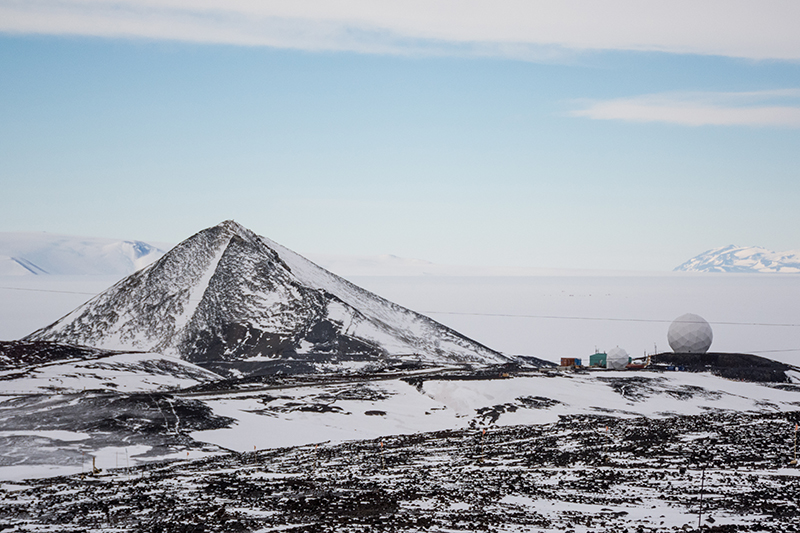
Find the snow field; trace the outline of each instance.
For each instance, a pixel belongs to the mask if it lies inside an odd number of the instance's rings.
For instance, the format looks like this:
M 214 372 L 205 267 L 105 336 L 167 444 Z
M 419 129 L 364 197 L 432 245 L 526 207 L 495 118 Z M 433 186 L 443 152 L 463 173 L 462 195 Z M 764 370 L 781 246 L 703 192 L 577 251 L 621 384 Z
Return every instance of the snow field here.
M 359 384 L 291 388 L 259 394 L 251 391 L 244 398 L 207 396 L 203 400 L 216 414 L 238 420 L 232 427 L 191 433 L 194 439 L 241 452 L 262 449 L 358 439 L 373 439 L 388 435 L 409 434 L 439 430 L 554 423 L 562 415 L 603 414 L 618 417 L 662 417 L 680 414 L 701 414 L 716 410 L 728 412 L 795 411 L 800 399 L 798 392 L 759 384 L 731 381 L 705 373 L 593 372 L 550 376 L 540 375 L 490 380 L 425 380 L 420 390 L 404 381 L 379 381 Z M 536 401 L 525 401 L 529 397 L 555 400 L 537 407 Z M 496 406 L 497 420 L 490 416 Z

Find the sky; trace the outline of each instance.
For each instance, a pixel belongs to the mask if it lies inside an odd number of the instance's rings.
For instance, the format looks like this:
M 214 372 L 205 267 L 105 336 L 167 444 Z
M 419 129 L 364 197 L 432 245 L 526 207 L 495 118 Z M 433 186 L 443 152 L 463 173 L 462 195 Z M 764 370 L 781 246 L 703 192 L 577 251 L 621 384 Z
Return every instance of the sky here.
M 707 249 L 734 244 L 783 251 L 800 249 L 800 32 L 800 3 L 795 1 L 503 0 L 300 0 L 263 2 L 252 0 L 0 0 L 0 231 L 37 231 L 174 243 L 229 218 L 300 253 L 355 255 L 393 254 L 442 264 L 667 271 Z

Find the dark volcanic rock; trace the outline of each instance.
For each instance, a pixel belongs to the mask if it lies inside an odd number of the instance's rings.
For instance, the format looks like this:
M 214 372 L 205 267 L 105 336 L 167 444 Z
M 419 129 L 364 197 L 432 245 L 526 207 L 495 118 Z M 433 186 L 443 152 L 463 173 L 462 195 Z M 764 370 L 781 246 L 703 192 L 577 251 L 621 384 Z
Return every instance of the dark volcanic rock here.
M 735 353 L 718 353 L 712 352 L 701 354 L 690 354 L 666 352 L 652 356 L 651 363 L 659 365 L 679 366 L 689 371 L 710 371 L 716 375 L 730 379 L 757 382 L 767 382 L 784 383 L 790 381 L 785 372 L 791 369 L 789 365 L 755 355 Z
M 126 531 L 149 532 L 196 531 L 212 532 L 285 530 L 311 532 L 524 531 L 696 531 L 699 518 L 705 531 L 760 531 L 772 533 L 798 531 L 800 478 L 789 468 L 790 436 L 799 413 L 715 414 L 698 416 L 676 416 L 663 419 L 566 416 L 554 424 L 494 428 L 485 433 L 474 430 L 442 431 L 343 443 L 224 455 L 188 462 L 153 464 L 95 479 L 76 476 L 30 481 L 8 490 L 0 489 L 0 527 L 16 531 Z
M 191 432 L 227 427 L 235 421 L 214 414 L 208 406 L 197 400 L 176 397 L 161 393 L 139 393 L 129 394 L 94 392 L 85 392 L 78 394 L 29 395 L 0 399 L 0 410 L 4 414 L 0 419 L 0 466 L 50 464 L 72 465 L 79 466 L 86 461 L 85 452 L 110 447 L 141 445 L 150 451 L 138 457 L 161 457 L 186 449 L 201 449 L 211 452 L 219 452 L 219 448 L 194 441 L 190 436 Z M 85 433 L 91 437 L 85 443 L 91 443 L 91 447 L 83 448 L 84 441 L 63 442 L 57 434 L 60 430 L 66 434 Z
M 0 341 L 0 370 L 20 369 L 44 364 L 74 360 L 90 360 L 110 356 L 117 352 L 81 346 L 45 341 Z

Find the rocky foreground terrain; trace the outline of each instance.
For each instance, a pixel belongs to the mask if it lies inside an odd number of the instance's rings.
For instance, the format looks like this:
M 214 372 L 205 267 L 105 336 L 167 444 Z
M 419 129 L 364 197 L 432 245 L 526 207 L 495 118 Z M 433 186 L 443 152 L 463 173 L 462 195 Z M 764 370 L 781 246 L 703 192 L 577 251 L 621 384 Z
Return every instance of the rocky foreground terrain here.
M 638 532 L 698 530 L 726 532 L 739 531 L 791 532 L 800 530 L 800 471 L 791 465 L 793 434 L 800 411 L 777 413 L 719 413 L 658 419 L 568 415 L 551 424 L 434 432 L 377 439 L 220 455 L 193 461 L 178 461 L 101 472 L 98 476 L 78 475 L 5 484 L 0 491 L 0 529 L 7 531 L 99 532 L 104 531 L 182 532 L 263 531 L 623 531 Z

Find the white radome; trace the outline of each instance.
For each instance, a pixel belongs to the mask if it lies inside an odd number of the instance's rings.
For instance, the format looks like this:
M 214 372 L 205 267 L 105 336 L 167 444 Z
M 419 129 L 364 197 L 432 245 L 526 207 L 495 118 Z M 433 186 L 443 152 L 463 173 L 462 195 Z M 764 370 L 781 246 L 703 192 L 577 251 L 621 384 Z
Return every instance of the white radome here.
M 624 370 L 629 362 L 629 355 L 623 348 L 615 347 L 608 351 L 606 359 L 606 367 L 609 369 L 620 370 Z
M 707 321 L 698 315 L 687 313 L 675 319 L 670 326 L 668 332 L 668 342 L 674 353 L 694 353 L 699 354 L 706 353 L 710 347 L 713 339 L 713 335 L 711 327 Z

